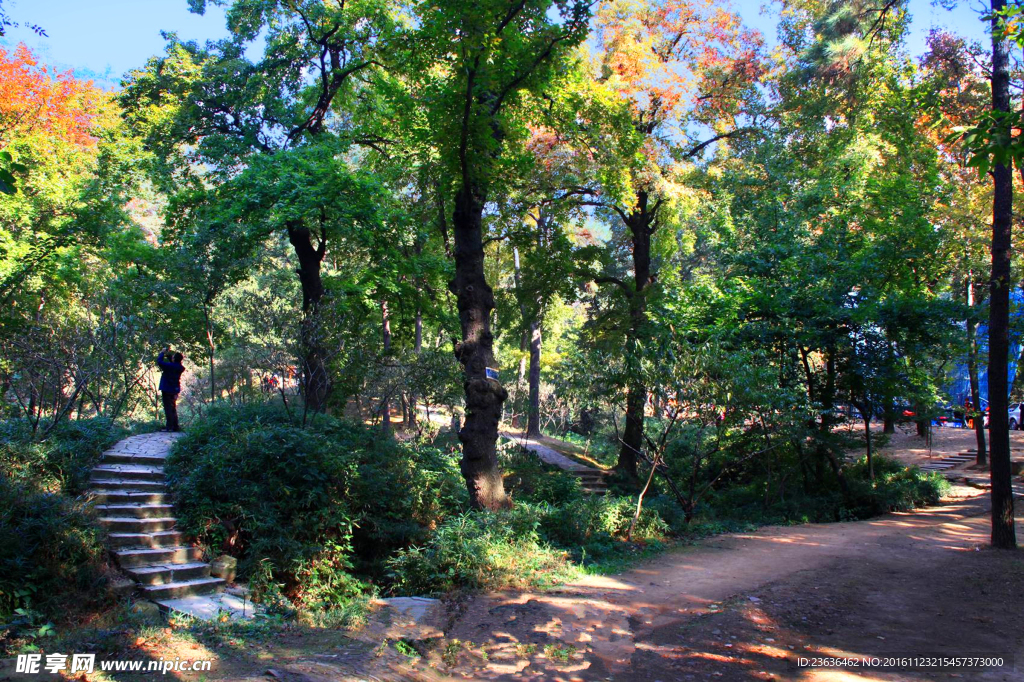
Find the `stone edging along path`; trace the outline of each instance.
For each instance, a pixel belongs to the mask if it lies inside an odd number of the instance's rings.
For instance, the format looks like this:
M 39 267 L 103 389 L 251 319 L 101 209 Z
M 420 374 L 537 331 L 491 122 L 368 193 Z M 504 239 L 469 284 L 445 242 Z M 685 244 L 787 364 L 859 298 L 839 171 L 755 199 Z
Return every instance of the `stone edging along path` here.
M 164 463 L 180 433 L 157 432 L 137 435 L 124 439 L 102 454 L 101 462 L 92 469 L 90 493 L 100 525 L 106 529 L 108 546 L 122 570 L 135 580 L 140 595 L 157 603 L 163 611 L 176 611 L 202 618 L 214 618 L 226 614 L 231 617 L 251 617 L 253 609 L 235 594 L 222 594 L 226 584 L 222 578 L 211 576 L 211 565 L 203 559 L 202 550 L 188 543 L 176 526 L 177 521 L 167 488 Z

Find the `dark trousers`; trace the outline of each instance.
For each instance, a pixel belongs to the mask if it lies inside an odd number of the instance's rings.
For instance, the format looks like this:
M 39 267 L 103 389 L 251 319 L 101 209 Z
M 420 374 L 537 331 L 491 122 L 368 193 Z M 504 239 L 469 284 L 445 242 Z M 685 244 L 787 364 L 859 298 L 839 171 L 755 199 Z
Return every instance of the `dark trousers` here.
M 179 431 L 179 427 L 176 403 L 179 394 L 175 392 L 162 391 L 161 396 L 166 419 L 166 429 L 169 431 Z

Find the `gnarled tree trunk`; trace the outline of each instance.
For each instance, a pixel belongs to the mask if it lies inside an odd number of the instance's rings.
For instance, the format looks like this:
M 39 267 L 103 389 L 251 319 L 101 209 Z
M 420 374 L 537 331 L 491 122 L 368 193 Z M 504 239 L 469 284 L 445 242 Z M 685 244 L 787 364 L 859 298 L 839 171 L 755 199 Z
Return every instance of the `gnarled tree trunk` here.
M 456 299 L 463 339 L 455 345 L 455 356 L 463 366 L 466 416 L 458 436 L 464 448 L 460 467 L 469 491 L 471 504 L 476 508 L 495 509 L 509 506 L 497 458 L 496 447 L 502 404 L 507 397 L 507 392 L 496 378 L 487 376 L 487 369 L 495 367 L 490 317 L 495 306 L 493 292 L 485 280 L 482 215 L 485 201 L 485 192 L 467 182 L 456 195 L 453 222 L 455 254 L 455 276 L 448 286 Z
M 288 224 L 288 236 L 296 254 L 299 264 L 298 272 L 303 298 L 302 308 L 303 316 L 300 327 L 301 358 L 305 406 L 307 411 L 320 412 L 326 409 L 331 390 L 331 383 L 326 364 L 326 351 L 324 345 L 324 331 L 320 311 L 320 305 L 325 292 L 320 270 L 326 249 L 326 239 L 322 237 L 317 247 L 313 246 L 310 229 L 298 223 Z
M 637 207 L 626 222 L 631 234 L 635 285 L 630 297 L 630 324 L 627 337 L 626 347 L 633 350 L 646 320 L 646 291 L 651 283 L 651 240 L 654 216 L 648 210 L 648 196 L 645 190 L 637 193 Z M 647 397 L 647 389 L 641 377 L 634 375 L 629 379 L 624 429 L 616 468 L 631 478 L 637 478 L 637 463 L 644 444 L 644 413 Z

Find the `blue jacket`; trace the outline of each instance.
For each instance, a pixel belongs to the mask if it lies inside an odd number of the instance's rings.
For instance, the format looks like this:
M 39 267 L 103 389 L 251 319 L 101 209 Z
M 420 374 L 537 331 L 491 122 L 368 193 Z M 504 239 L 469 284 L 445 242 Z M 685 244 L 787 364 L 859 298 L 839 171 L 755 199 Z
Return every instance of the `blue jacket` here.
M 163 392 L 180 393 L 180 378 L 185 369 L 181 363 L 167 360 L 164 357 L 164 353 L 162 350 L 157 357 L 156 362 L 161 369 L 162 373 L 159 385 L 159 390 Z

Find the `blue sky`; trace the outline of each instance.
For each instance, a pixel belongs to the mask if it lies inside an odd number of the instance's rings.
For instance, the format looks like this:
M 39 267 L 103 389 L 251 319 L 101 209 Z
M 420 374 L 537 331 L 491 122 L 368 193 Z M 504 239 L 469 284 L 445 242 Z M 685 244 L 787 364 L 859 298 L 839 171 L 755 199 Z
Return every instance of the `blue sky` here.
M 40 24 L 47 31 L 49 38 L 39 38 L 26 28 L 10 29 L 6 41 L 9 45 L 23 40 L 47 62 L 61 68 L 72 68 L 81 76 L 90 77 L 105 87 L 115 87 L 125 72 L 144 64 L 147 58 L 164 50 L 160 31 L 176 31 L 183 39 L 204 41 L 226 36 L 223 11 L 212 7 L 204 17 L 190 14 L 186 0 L 6 0 L 4 6 L 14 20 Z M 972 8 L 971 1 L 977 6 L 977 0 L 962 1 L 952 12 L 933 6 L 929 0 L 910 0 L 910 9 L 913 19 L 909 47 L 912 55 L 923 52 L 925 37 L 931 27 L 946 27 L 976 39 L 986 39 L 978 13 Z M 771 41 L 775 33 L 775 20 L 772 13 L 762 14 L 763 0 L 734 0 L 734 6 L 747 24 L 762 31 Z

